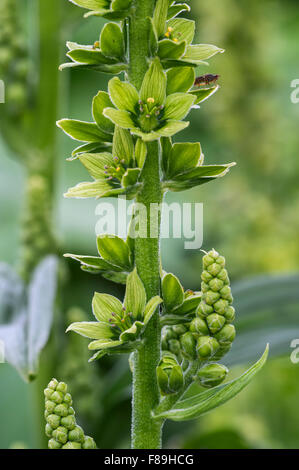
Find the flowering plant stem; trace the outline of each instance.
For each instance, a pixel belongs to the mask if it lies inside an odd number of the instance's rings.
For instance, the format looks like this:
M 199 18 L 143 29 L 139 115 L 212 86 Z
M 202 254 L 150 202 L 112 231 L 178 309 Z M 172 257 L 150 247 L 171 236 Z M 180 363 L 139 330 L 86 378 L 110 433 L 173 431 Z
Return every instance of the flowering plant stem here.
M 133 378 L 132 443 L 132 448 L 161 448 L 161 422 L 154 421 L 151 415 L 152 411 L 159 402 L 159 390 L 157 382 L 156 370 L 160 357 L 160 348 L 161 330 L 159 324 L 158 310 L 153 316 L 145 333 L 143 345 L 134 354 Z M 146 60 L 148 45 L 148 31 L 149 25 L 146 17 L 152 17 L 155 0 L 135 0 L 132 9 L 132 15 L 129 21 L 129 54 L 130 58 L 129 71 L 130 82 L 139 89 L 148 67 Z M 138 237 L 135 241 L 135 263 L 139 275 L 144 284 L 148 300 L 152 297 L 160 294 L 160 257 L 159 234 L 154 238 L 142 238 Z M 160 153 L 158 140 L 147 144 L 148 155 L 141 176 L 143 184 L 143 188 L 136 201 L 145 205 L 147 214 L 147 230 L 150 231 L 150 203 L 160 204 L 162 200 L 162 194 L 159 171 L 160 167 Z

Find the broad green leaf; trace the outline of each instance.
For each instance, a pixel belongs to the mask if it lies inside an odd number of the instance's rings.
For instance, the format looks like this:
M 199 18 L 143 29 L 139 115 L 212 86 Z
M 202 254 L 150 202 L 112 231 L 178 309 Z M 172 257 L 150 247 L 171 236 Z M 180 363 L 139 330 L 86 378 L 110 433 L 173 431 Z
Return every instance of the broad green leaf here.
M 196 64 L 206 60 L 214 56 L 215 54 L 224 52 L 224 50 L 217 47 L 213 45 L 205 44 L 202 44 L 198 45 L 193 45 L 187 46 L 186 52 L 184 56 L 181 60 L 182 60 Z
M 168 0 L 157 0 L 155 9 L 154 11 L 153 22 L 157 36 L 159 38 L 164 35 L 166 27 L 166 23 L 168 11 Z
M 167 312 L 171 312 L 175 308 L 182 304 L 184 299 L 184 291 L 182 286 L 179 280 L 174 274 L 168 273 L 163 277 L 162 284 L 162 295 L 164 304 Z
M 91 123 L 77 120 L 69 119 L 63 119 L 57 122 L 57 124 L 63 131 L 73 139 L 84 142 L 102 142 L 106 141 L 108 142 L 112 140 L 112 136 L 103 132 L 99 128 L 95 123 Z
M 184 55 L 186 48 L 186 42 L 184 42 L 176 43 L 169 39 L 164 39 L 158 43 L 158 56 L 159 56 L 161 60 L 166 59 L 179 59 Z
M 61 71 L 67 68 L 86 69 L 104 73 L 113 74 L 118 74 L 128 69 L 128 65 L 124 63 L 102 64 L 92 64 L 94 65 L 86 64 L 82 64 L 78 62 L 68 62 L 61 65 L 60 64 L 59 70 Z
M 73 156 L 67 159 L 68 161 L 72 161 L 78 158 L 80 154 L 92 152 L 97 152 L 99 153 L 112 150 L 111 149 L 111 144 L 109 143 L 91 142 L 93 143 L 89 143 L 81 145 L 73 150 L 72 155 Z
M 137 273 L 136 267 L 131 274 L 129 274 L 127 278 L 126 291 L 125 296 L 124 305 L 127 311 L 128 312 L 132 312 L 134 318 L 139 319 L 143 319 L 143 316 L 146 304 L 146 294 L 144 286 L 142 282 Z
M 103 115 L 103 110 L 108 107 L 113 107 L 113 103 L 112 103 L 108 94 L 103 91 L 99 91 L 97 95 L 93 98 L 92 109 L 93 118 L 98 126 L 103 132 L 110 133 L 114 133 L 114 126 L 112 122 Z
M 82 198 L 97 197 L 95 198 L 102 197 L 111 187 L 104 181 L 95 181 L 93 182 L 84 182 L 77 185 L 69 189 L 64 195 L 64 197 L 69 198 Z
M 112 154 L 106 152 L 102 153 L 88 153 L 80 154 L 78 158 L 88 171 L 91 176 L 97 180 L 104 179 L 106 175 L 105 174 L 105 165 L 110 166 L 113 164 Z
M 105 108 L 103 112 L 104 116 L 105 116 L 110 119 L 113 123 L 125 129 L 132 129 L 136 126 L 132 119 L 130 115 L 131 114 L 124 110 L 117 110 L 114 108 Z
M 124 160 L 127 165 L 131 165 L 133 161 L 134 155 L 134 146 L 132 137 L 129 131 L 118 126 L 116 126 L 114 135 L 113 140 L 113 156 L 118 158 L 120 161 Z
M 193 85 L 195 80 L 195 72 L 193 67 L 177 67 L 171 69 L 167 71 L 167 95 L 179 92 L 183 93 L 189 91 Z
M 184 400 L 179 400 L 171 410 L 156 414 L 154 418 L 161 419 L 170 419 L 174 421 L 183 421 L 198 418 L 204 414 L 220 406 L 236 396 L 239 393 L 247 386 L 264 365 L 267 359 L 269 347 L 267 344 L 265 351 L 260 359 L 249 369 L 239 377 L 226 384 L 218 386 Z
M 146 102 L 148 98 L 153 98 L 156 105 L 160 105 L 164 104 L 166 93 L 166 77 L 159 59 L 157 58 L 153 60 L 153 61 L 149 69 L 146 73 L 141 87 L 140 93 L 140 97 L 142 101 Z
M 176 176 L 175 179 L 178 181 L 184 181 L 206 177 L 217 176 L 222 175 L 222 174 L 227 172 L 231 167 L 235 165 L 235 163 L 229 163 L 231 164 L 217 165 L 203 165 L 185 172 L 185 173 Z
M 171 119 L 180 120 L 184 118 L 188 113 L 195 100 L 194 96 L 186 93 L 175 93 L 168 96 L 167 97 L 165 105 L 164 119 Z
M 92 302 L 92 307 L 93 313 L 95 317 L 98 321 L 104 322 L 108 322 L 112 318 L 112 313 L 117 314 L 121 314 L 123 306 L 119 299 L 111 295 L 107 294 L 95 293 Z
M 118 109 L 127 111 L 135 113 L 137 104 L 138 106 L 139 97 L 138 93 L 135 87 L 129 83 L 121 81 L 118 77 L 115 77 L 110 80 L 108 85 L 109 93 L 114 104 Z
M 191 295 L 186 298 L 182 304 L 182 305 L 174 309 L 173 313 L 177 315 L 186 315 L 191 314 L 195 312 L 201 300 L 201 293 L 196 293 L 193 295 Z
M 70 0 L 71 2 L 78 6 L 91 10 L 96 10 L 102 8 L 104 8 L 109 5 L 109 1 L 107 0 Z
M 165 137 L 170 137 L 181 131 L 187 127 L 188 127 L 189 123 L 190 122 L 183 121 L 171 120 L 167 120 L 165 124 L 158 130 L 156 131 L 160 136 Z
M 192 169 L 198 165 L 200 161 L 202 153 L 201 152 L 201 147 L 199 143 L 177 143 L 173 145 L 173 146 L 168 158 L 166 175 L 171 178 L 177 175 L 185 172 Z
M 167 27 L 169 27 L 173 29 L 171 33 L 172 37 L 179 41 L 179 42 L 184 41 L 188 44 L 190 44 L 193 40 L 195 32 L 195 22 L 191 20 L 180 18 L 174 18 L 176 19 L 172 19 L 167 22 Z
M 66 54 L 69 58 L 81 64 L 91 65 L 104 64 L 114 64 L 119 61 L 115 58 L 113 59 L 105 56 L 102 52 L 96 49 L 73 49 Z
M 124 240 L 114 235 L 101 235 L 97 237 L 97 243 L 98 251 L 102 258 L 109 263 L 127 269 L 131 269 L 130 251 L 128 246 Z
M 73 331 L 85 337 L 92 339 L 99 339 L 103 338 L 107 339 L 112 338 L 113 334 L 110 327 L 107 323 L 101 322 L 75 322 L 70 325 L 65 332 Z
M 100 38 L 100 46 L 102 53 L 106 56 L 111 57 L 115 57 L 123 61 L 125 52 L 124 43 L 124 39 L 122 31 L 120 27 L 115 23 L 106 23 L 102 30 Z
M 72 254 L 66 253 L 68 254 L 64 254 L 64 257 L 73 259 L 81 263 L 82 265 L 94 268 L 95 269 L 99 272 L 100 271 L 121 271 L 122 268 L 121 268 L 110 263 L 98 257 L 94 256 L 78 255 Z

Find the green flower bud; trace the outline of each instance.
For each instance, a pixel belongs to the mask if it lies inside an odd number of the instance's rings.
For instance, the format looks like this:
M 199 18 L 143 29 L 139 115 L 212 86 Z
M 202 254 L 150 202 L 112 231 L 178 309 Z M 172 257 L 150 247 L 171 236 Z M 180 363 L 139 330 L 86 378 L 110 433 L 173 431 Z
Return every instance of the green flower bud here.
M 181 353 L 181 348 L 180 341 L 178 340 L 170 340 L 169 343 L 169 351 L 176 355 L 180 355 Z
M 235 317 L 235 311 L 234 307 L 230 306 L 229 306 L 226 311 L 225 313 L 225 317 L 228 323 L 230 323 L 234 321 Z
M 221 280 L 225 285 L 229 284 L 229 280 L 228 273 L 226 269 L 222 269 L 217 276 L 217 278 Z
M 73 442 L 69 441 L 64 445 L 63 444 L 62 449 L 81 449 L 82 447 L 80 443 L 78 442 Z
M 65 428 L 69 430 L 73 430 L 74 429 L 76 425 L 76 421 L 74 415 L 69 415 L 67 416 L 62 418 L 61 421 L 61 425 L 65 427 Z
M 51 400 L 57 404 L 59 404 L 63 402 L 63 398 L 64 398 L 63 394 L 60 392 L 56 391 L 52 393 Z
M 45 408 L 50 414 L 53 413 L 54 410 L 57 405 L 56 404 L 56 403 L 50 400 L 46 400 L 45 404 Z
M 55 414 L 52 414 L 47 417 L 47 423 L 49 423 L 52 428 L 55 429 L 59 427 L 60 423 L 60 417 Z
M 224 346 L 220 346 L 220 347 L 216 353 L 213 357 L 214 362 L 215 361 L 218 361 L 224 357 L 230 350 L 231 348 L 231 344 Z
M 213 276 L 216 276 L 220 273 L 221 269 L 222 269 L 220 265 L 216 263 L 214 263 L 212 264 L 207 267 L 207 271 Z
M 207 292 L 210 290 L 209 284 L 208 284 L 204 282 L 203 283 L 202 281 L 201 286 L 202 293 L 206 293 Z
M 214 292 L 210 290 L 208 292 L 203 295 L 203 301 L 207 304 L 211 306 L 220 299 L 220 295 L 218 292 Z
M 216 312 L 221 315 L 224 315 L 229 305 L 227 300 L 221 299 L 215 303 L 213 307 L 214 307 L 215 312 Z
M 198 371 L 197 376 L 198 379 L 203 387 L 209 388 L 214 387 L 222 383 L 226 376 L 228 372 L 228 369 L 223 365 L 213 363 L 205 366 Z
M 201 301 L 198 308 L 197 313 L 196 311 L 197 315 L 203 314 L 201 315 L 206 316 L 207 316 L 212 313 L 213 313 L 214 310 L 212 306 L 207 304 L 206 302 L 202 301 Z
M 231 292 L 231 288 L 227 285 L 228 286 L 224 286 L 220 291 L 220 292 L 222 299 L 226 299 L 230 304 L 233 300 L 233 298 Z
M 208 359 L 214 356 L 214 355 L 217 351 L 219 349 L 219 345 L 218 341 L 214 338 L 209 336 L 202 336 L 198 338 L 196 347 L 198 355 L 201 359 Z
M 53 438 L 49 440 L 48 445 L 49 449 L 60 449 L 62 448 L 62 444 L 54 439 Z
M 63 403 L 58 405 L 55 408 L 55 414 L 59 416 L 64 417 L 68 416 L 69 412 L 69 408 L 67 404 Z
M 50 424 L 47 423 L 45 429 L 46 436 L 50 438 L 51 436 L 52 438 L 53 429 L 50 425 Z
M 208 316 L 206 320 L 208 327 L 210 331 L 213 335 L 220 331 L 223 327 L 226 322 L 225 318 L 221 315 L 217 314 L 212 314 Z
M 64 444 L 67 442 L 68 438 L 68 433 L 66 429 L 64 427 L 60 426 L 55 430 L 53 432 L 53 437 L 54 439 L 62 444 Z
M 164 353 L 159 365 L 157 368 L 157 378 L 158 382 L 162 395 L 166 395 L 175 393 L 179 391 L 183 387 L 184 381 L 182 369 L 178 363 L 175 356 L 172 354 L 167 352 Z
M 203 336 L 205 336 L 209 334 L 209 331 L 206 322 L 201 318 L 197 317 L 193 319 L 190 325 L 190 330 L 193 334 Z
M 215 336 L 221 346 L 223 345 L 227 345 L 231 344 L 234 340 L 236 335 L 236 331 L 234 325 L 230 324 L 226 324 Z
M 96 445 L 94 439 L 92 437 L 88 436 L 86 436 L 84 442 L 82 446 L 83 449 L 96 449 Z
M 223 289 L 224 284 L 221 280 L 217 278 L 213 278 L 209 283 L 208 285 L 211 290 L 215 292 L 221 291 L 220 292 L 220 293 L 222 292 L 221 289 Z
M 184 356 L 189 359 L 193 360 L 197 358 L 196 351 L 196 340 L 191 332 L 188 332 L 181 336 L 180 341 Z
M 83 429 L 79 426 L 77 425 L 74 429 L 69 432 L 69 440 L 72 441 L 79 442 L 83 443 L 84 441 L 84 434 Z
M 188 331 L 188 328 L 182 324 L 181 325 L 177 325 L 173 326 L 172 331 L 173 329 L 173 331 L 177 336 L 177 337 L 182 335 Z
M 201 277 L 202 281 L 208 284 L 213 278 L 213 276 L 209 273 L 207 271 L 203 271 L 203 274 L 202 272 Z

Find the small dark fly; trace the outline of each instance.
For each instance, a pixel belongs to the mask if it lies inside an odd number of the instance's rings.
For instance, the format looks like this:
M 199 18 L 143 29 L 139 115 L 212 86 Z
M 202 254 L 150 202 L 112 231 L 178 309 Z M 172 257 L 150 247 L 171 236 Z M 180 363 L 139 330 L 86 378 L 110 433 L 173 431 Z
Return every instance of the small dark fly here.
M 196 77 L 194 84 L 194 85 L 199 87 L 205 85 L 205 86 L 215 84 L 219 78 L 221 76 L 217 74 L 207 74 L 202 76 Z

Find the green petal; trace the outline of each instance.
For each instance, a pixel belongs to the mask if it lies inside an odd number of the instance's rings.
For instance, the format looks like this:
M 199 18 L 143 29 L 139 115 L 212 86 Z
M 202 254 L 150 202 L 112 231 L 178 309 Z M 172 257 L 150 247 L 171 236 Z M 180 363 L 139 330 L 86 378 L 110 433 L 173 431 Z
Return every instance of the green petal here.
M 91 10 L 96 10 L 106 6 L 107 5 L 107 1 L 105 0 L 71 0 L 71 2 L 78 6 Z
M 157 36 L 158 38 L 162 36 L 164 34 L 166 27 L 166 23 L 168 11 L 169 1 L 167 0 L 157 0 L 155 9 L 154 11 L 153 22 Z
M 173 145 L 172 150 L 168 153 L 166 172 L 166 176 L 170 178 L 174 176 L 185 172 L 195 167 L 199 164 L 202 157 L 201 147 L 199 143 L 177 143 Z
M 171 120 L 167 120 L 165 124 L 159 129 L 155 132 L 159 135 L 163 137 L 169 137 L 181 131 L 187 127 L 188 127 L 189 123 L 190 122 L 183 121 Z
M 208 59 L 214 56 L 215 54 L 224 52 L 224 50 L 217 47 L 213 45 L 207 44 L 202 44 L 198 45 L 194 45 L 188 46 L 185 54 L 182 60 L 189 62 L 192 62 L 196 64 Z
M 90 343 L 89 342 L 88 348 L 89 350 L 106 349 L 116 347 L 121 345 L 122 343 L 122 341 L 116 340 L 97 340 Z
M 107 322 L 111 319 L 111 313 L 121 314 L 123 306 L 121 302 L 115 297 L 111 295 L 107 294 L 95 293 L 92 302 L 92 307 L 93 313 L 97 320 Z
M 65 332 L 73 331 L 85 337 L 92 339 L 99 339 L 101 338 L 107 340 L 113 336 L 110 326 L 106 323 L 100 322 L 75 322 L 70 325 Z
M 153 98 L 156 105 L 160 105 L 164 104 L 166 93 L 166 77 L 159 59 L 157 58 L 153 60 L 153 61 L 149 69 L 146 73 L 141 87 L 140 93 L 140 97 L 142 101 L 146 102 L 148 98 Z
M 177 38 L 179 42 L 184 41 L 188 44 L 190 44 L 193 40 L 195 32 L 195 22 L 191 20 L 180 18 L 174 18 L 176 19 L 172 19 L 167 22 L 167 26 L 173 28 L 172 35 L 173 38 Z
M 114 104 L 118 109 L 123 110 L 129 111 L 135 113 L 137 105 L 138 105 L 139 97 L 138 93 L 135 87 L 129 83 L 121 81 L 118 77 L 114 77 L 114 78 L 110 80 L 108 85 L 109 93 Z
M 125 51 L 124 40 L 123 34 L 121 28 L 115 23 L 106 23 L 102 30 L 100 38 L 100 46 L 102 53 L 106 56 L 111 57 L 115 57 L 121 60 L 124 58 Z
M 143 315 L 146 303 L 146 294 L 144 286 L 142 282 L 137 273 L 136 267 L 133 272 L 128 275 L 126 288 L 126 292 L 124 301 L 124 305 L 127 311 L 133 313 L 134 318 L 138 319 L 139 318 L 143 318 Z
M 195 98 L 193 95 L 185 93 L 175 93 L 168 96 L 166 100 L 164 116 L 165 119 L 172 119 L 179 120 L 184 118 L 188 113 L 195 100 Z
M 129 112 L 122 110 L 117 110 L 114 108 L 105 108 L 103 114 L 108 118 L 115 124 L 125 129 L 132 129 L 136 126 L 131 118 L 131 117 Z
M 70 188 L 64 195 L 64 197 L 69 198 L 81 198 L 100 197 L 108 191 L 111 187 L 104 181 L 96 181 L 94 182 L 86 182 L 80 183 L 74 187 Z
M 106 235 L 101 235 L 97 237 L 97 243 L 98 251 L 102 258 L 109 263 L 120 267 L 126 270 L 130 270 L 131 268 L 130 251 L 128 246 L 124 240 L 116 236 Z
M 92 109 L 93 117 L 99 128 L 105 132 L 109 133 L 113 133 L 114 129 L 113 123 L 103 115 L 103 110 L 108 107 L 113 107 L 113 103 L 112 103 L 108 94 L 103 91 L 99 91 L 99 93 L 94 97 L 92 105 Z
M 90 267 L 94 269 L 98 270 L 98 272 L 103 271 L 121 271 L 121 268 L 110 263 L 100 258 L 95 256 L 78 255 L 72 254 L 67 254 L 69 253 L 65 254 L 64 255 L 65 258 L 70 258 L 79 262 L 84 266 Z
M 124 342 L 136 340 L 140 334 L 145 324 L 139 321 L 136 321 L 131 327 L 123 332 L 120 336 L 120 340 Z
M 184 93 L 190 90 L 194 83 L 195 79 L 195 74 L 194 67 L 174 67 L 176 68 L 169 69 L 167 73 L 167 95 L 180 92 Z
M 158 45 L 158 54 L 161 59 L 161 60 L 166 59 L 177 59 L 181 58 L 184 54 L 186 50 L 186 43 L 184 42 L 176 43 L 169 39 L 165 39 L 161 41 L 160 41 Z
M 113 164 L 113 159 L 112 154 L 107 152 L 102 153 L 86 153 L 82 154 L 78 157 L 80 161 L 85 167 L 88 171 L 91 176 L 97 180 L 106 178 L 105 169 L 105 165 L 110 166 Z
M 57 126 L 61 128 L 65 133 L 75 140 L 86 142 L 102 142 L 106 141 L 108 142 L 112 140 L 112 137 L 100 130 L 96 123 L 84 122 L 84 121 L 69 119 L 63 119 L 57 122 Z
M 157 308 L 163 301 L 160 296 L 156 296 L 152 298 L 147 302 L 144 312 L 144 324 L 147 324 L 150 319 L 155 312 Z
M 134 145 L 132 137 L 129 131 L 118 126 L 116 126 L 113 139 L 113 156 L 119 157 L 119 160 L 124 160 L 127 165 L 131 165 L 133 161 L 134 157 Z

